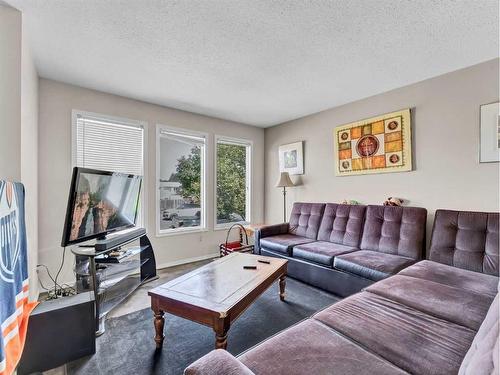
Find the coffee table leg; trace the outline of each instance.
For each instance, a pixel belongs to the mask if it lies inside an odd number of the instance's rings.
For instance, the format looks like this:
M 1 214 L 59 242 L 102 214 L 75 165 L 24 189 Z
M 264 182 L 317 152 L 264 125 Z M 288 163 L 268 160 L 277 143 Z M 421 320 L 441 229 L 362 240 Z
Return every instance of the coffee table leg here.
M 156 335 L 155 336 L 156 347 L 157 349 L 161 349 L 163 344 L 164 338 L 163 329 L 164 331 L 164 312 L 161 310 L 158 310 L 154 311 L 154 323 Z
M 284 274 L 279 278 L 280 300 L 283 301 L 285 300 L 285 296 L 286 278 L 286 274 Z
M 215 346 L 216 349 L 224 349 L 224 351 L 227 347 L 227 341 L 228 333 L 230 326 L 229 320 L 226 316 L 226 318 L 222 318 L 216 321 L 215 325 L 214 326 L 214 330 L 216 335 Z

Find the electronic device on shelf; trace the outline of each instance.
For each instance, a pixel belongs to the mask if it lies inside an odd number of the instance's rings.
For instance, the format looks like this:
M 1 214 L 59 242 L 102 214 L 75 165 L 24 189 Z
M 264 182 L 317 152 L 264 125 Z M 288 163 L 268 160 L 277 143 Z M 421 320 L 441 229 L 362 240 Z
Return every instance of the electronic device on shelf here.
M 135 228 L 139 207 L 139 203 L 142 180 L 142 176 L 75 167 L 73 172 L 62 239 L 63 247 L 97 238 L 96 245 L 104 249 L 112 247 L 115 243 L 124 243 L 123 239 L 112 236 L 108 241 L 107 236 L 111 233 L 134 227 L 137 231 L 125 232 L 122 236 L 138 237 L 140 232 L 145 235 L 144 228 Z
M 100 255 L 95 258 L 96 263 L 120 263 L 124 260 L 136 255 L 140 253 L 141 249 L 140 247 L 132 247 L 127 249 L 117 249 Z

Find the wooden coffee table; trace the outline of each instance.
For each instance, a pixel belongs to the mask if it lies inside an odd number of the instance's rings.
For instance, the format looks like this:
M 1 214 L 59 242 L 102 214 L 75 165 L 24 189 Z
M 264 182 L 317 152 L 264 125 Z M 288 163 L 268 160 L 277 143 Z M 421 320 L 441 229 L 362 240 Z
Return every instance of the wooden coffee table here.
M 155 340 L 157 349 L 162 347 L 164 339 L 164 313 L 167 312 L 213 328 L 215 332 L 215 347 L 225 349 L 227 345 L 227 337 L 230 326 L 246 308 L 274 282 L 279 279 L 279 298 L 284 301 L 287 266 L 287 260 L 250 254 L 233 253 L 153 289 L 147 293 L 151 298 L 151 306 L 154 313 L 154 322 L 156 333 Z M 243 266 L 257 266 L 257 269 L 244 269 Z M 258 262 L 259 259 L 270 262 L 269 264 Z

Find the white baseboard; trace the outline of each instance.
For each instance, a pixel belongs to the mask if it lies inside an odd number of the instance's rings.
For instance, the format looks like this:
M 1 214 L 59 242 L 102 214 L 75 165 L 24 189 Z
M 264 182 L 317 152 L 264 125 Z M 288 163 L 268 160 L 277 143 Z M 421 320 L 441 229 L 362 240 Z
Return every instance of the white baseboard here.
M 156 268 L 161 269 L 176 266 L 194 262 L 199 261 L 220 257 L 218 252 L 214 253 L 197 257 L 187 258 L 175 261 L 158 264 Z

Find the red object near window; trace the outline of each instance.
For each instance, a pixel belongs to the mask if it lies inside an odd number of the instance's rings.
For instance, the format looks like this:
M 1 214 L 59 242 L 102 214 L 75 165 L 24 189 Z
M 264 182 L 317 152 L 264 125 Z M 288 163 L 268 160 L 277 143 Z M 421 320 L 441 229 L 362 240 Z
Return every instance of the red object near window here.
M 226 242 L 219 245 L 220 257 L 228 255 L 234 252 L 248 252 L 252 253 L 254 249 L 254 246 L 249 244 L 248 237 L 244 227 L 240 224 L 233 224 L 228 230 L 226 238 Z M 236 241 L 228 242 L 230 233 L 235 226 L 240 227 L 240 241 Z M 245 233 L 245 237 L 246 243 L 243 243 L 243 233 Z

